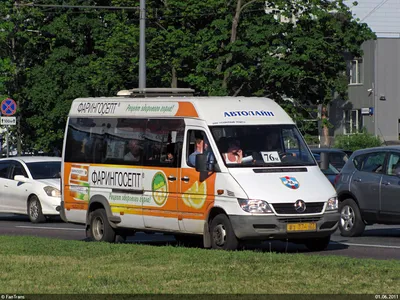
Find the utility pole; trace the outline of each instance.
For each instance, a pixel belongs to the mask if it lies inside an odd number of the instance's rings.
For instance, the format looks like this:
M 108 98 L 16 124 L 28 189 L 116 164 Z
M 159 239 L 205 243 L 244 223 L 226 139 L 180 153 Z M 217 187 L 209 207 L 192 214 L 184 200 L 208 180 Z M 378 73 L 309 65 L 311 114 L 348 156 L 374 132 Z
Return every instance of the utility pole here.
M 140 0 L 140 42 L 139 63 L 139 89 L 146 88 L 146 53 L 145 48 L 146 50 L 145 40 L 146 18 L 146 5 L 145 0 Z

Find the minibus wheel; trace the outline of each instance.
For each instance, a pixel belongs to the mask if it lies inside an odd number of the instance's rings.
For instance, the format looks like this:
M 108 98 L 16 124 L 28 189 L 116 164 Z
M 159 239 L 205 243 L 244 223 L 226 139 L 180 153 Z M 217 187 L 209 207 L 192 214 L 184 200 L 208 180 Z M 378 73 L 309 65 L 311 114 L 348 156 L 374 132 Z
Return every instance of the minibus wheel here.
M 212 221 L 210 227 L 211 245 L 213 249 L 235 250 L 239 247 L 239 242 L 233 230 L 233 228 L 229 219 L 225 214 L 218 214 Z
M 114 230 L 110 225 L 105 211 L 104 209 L 98 209 L 94 211 L 93 211 L 90 216 L 90 236 L 92 240 L 97 241 L 114 242 L 116 237 L 116 234 Z

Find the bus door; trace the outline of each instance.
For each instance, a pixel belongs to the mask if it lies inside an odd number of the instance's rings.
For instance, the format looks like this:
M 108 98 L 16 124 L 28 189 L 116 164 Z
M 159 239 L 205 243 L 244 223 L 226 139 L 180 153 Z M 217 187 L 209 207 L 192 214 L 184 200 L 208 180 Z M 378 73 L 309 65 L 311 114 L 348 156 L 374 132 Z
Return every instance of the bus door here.
M 206 153 L 210 163 L 215 162 L 214 152 L 209 143 L 209 138 L 206 133 L 202 128 L 193 126 L 187 126 L 185 133 L 186 141 L 184 145 L 184 159 L 182 159 L 182 164 L 181 173 L 179 177 L 180 183 L 180 195 L 178 205 L 180 225 L 183 230 L 189 233 L 202 233 L 204 228 L 204 221 L 211 205 L 213 205 L 215 197 L 215 182 L 216 174 L 211 172 L 203 174 L 195 170 L 195 158 L 198 153 Z
M 172 231 L 179 231 L 178 214 L 179 174 L 182 152 L 184 121 L 180 119 L 150 119 L 147 123 L 147 128 L 144 135 L 145 145 L 143 168 L 144 178 L 143 215 L 145 228 L 152 229 L 158 229 Z

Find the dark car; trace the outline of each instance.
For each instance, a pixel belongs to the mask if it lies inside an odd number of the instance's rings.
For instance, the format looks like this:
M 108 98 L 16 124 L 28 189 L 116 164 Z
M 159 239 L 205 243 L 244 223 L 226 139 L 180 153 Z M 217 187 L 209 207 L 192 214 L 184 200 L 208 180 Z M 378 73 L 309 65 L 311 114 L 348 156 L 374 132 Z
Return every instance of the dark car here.
M 348 157 L 350 157 L 354 151 L 348 150 L 341 150 L 346 153 Z
M 339 228 L 343 236 L 358 236 L 362 234 L 366 225 L 375 224 L 400 224 L 400 146 L 386 146 L 388 147 L 369 148 L 355 151 L 349 159 L 341 171 L 336 181 L 336 188 L 339 200 L 339 210 L 341 214 L 341 220 L 339 224 Z
M 331 148 L 311 148 L 312 153 L 315 155 L 315 154 L 319 155 L 323 152 L 328 154 L 328 162 L 333 166 L 339 171 L 343 168 L 348 159 L 348 155 L 343 151 L 339 149 Z

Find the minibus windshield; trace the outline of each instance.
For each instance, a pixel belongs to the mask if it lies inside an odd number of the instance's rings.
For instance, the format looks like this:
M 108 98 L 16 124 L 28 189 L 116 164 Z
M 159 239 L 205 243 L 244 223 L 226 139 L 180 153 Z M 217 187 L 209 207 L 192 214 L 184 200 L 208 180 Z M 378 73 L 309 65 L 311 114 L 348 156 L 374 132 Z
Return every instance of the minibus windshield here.
M 300 133 L 295 125 L 240 125 L 238 126 L 210 126 L 211 131 L 218 147 L 218 150 L 224 161 L 227 167 L 267 167 L 298 166 L 312 166 L 316 165 L 316 161 L 306 145 Z

